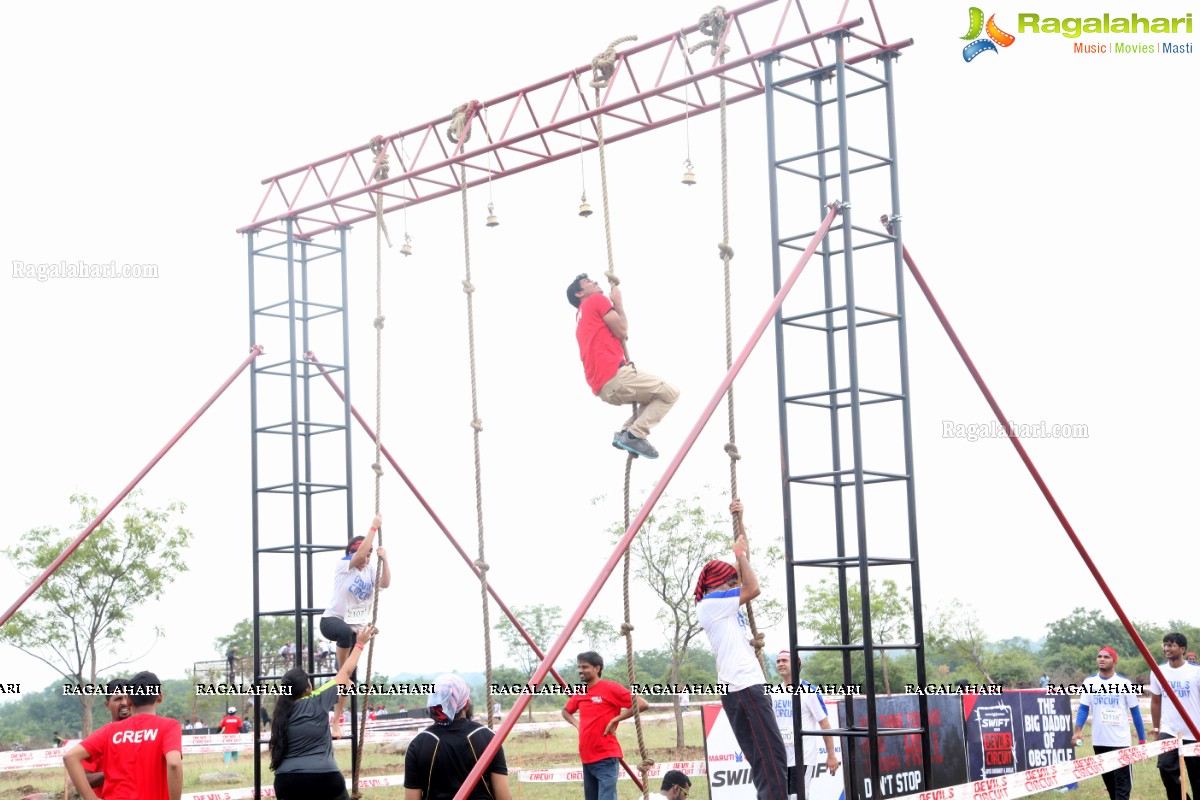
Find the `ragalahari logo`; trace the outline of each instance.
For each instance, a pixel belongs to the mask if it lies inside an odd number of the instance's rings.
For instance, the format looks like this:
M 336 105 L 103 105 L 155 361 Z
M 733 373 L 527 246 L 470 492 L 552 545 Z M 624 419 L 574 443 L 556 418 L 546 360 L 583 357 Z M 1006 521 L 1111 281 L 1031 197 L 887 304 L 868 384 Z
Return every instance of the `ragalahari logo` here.
M 1015 40 L 1014 36 L 1002 30 L 995 24 L 995 14 L 988 18 L 985 26 L 983 10 L 972 6 L 969 10 L 970 26 L 967 34 L 960 38 L 967 40 L 972 40 L 963 50 L 963 57 L 966 62 L 970 62 L 983 52 L 998 52 L 997 45 L 1001 47 L 1007 47 L 1013 44 Z M 983 32 L 987 34 L 986 38 L 980 38 Z

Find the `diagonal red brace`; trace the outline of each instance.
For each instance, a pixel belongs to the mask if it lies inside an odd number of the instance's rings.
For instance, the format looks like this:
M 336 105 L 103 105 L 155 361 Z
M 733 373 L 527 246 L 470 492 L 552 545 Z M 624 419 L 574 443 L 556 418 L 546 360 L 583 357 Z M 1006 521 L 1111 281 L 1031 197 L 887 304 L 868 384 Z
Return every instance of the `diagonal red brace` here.
M 1005 430 L 1010 441 L 1082 559 L 1150 669 L 1158 679 L 1160 685 L 1175 705 L 1194 737 L 1200 741 L 1200 732 L 1160 670 L 1156 660 L 1151 654 L 1122 608 L 1055 499 L 1014 430 L 971 359 L 906 248 L 902 246 L 903 259 L 996 417 Z M 891 227 L 885 215 L 884 223 L 891 234 Z
M 536 687 L 545 676 L 554 659 L 558 658 L 586 613 L 679 468 L 761 337 L 774 318 L 819 244 L 824 239 L 841 208 L 836 203 L 831 208 L 797 263 L 752 333 L 674 457 L 653 488 L 580 604 L 529 681 L 529 687 Z M 476 784 L 509 733 L 516 719 L 531 700 L 531 694 L 521 694 L 453 799 L 463 800 Z
M 41 586 L 125 498 L 234 381 L 263 351 L 262 345 L 255 345 L 251 350 L 250 354 L 232 374 L 224 381 L 216 391 L 150 461 L 59 555 L 4 613 L 0 620 L 0 626 L 4 625 Z

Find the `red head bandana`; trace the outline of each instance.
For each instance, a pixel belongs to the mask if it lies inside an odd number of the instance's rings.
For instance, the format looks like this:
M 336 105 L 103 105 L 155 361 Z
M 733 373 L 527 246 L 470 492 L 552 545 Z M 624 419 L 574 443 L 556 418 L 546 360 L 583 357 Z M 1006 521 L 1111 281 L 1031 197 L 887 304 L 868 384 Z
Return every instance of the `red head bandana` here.
M 1115 666 L 1118 660 L 1118 656 L 1116 651 L 1112 647 L 1106 646 L 1098 650 L 1098 655 L 1100 654 L 1107 653 L 1112 659 Z
M 705 594 L 720 585 L 737 578 L 737 571 L 735 567 L 723 561 L 714 560 L 707 563 L 700 572 L 695 589 L 695 603 L 699 603 Z

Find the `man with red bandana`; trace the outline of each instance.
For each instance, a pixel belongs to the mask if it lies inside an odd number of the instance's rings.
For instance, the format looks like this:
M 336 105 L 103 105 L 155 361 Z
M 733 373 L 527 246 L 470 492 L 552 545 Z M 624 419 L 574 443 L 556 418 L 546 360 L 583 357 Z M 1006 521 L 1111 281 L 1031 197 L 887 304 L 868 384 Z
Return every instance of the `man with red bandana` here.
M 718 680 L 728 685 L 727 693 L 720 699 L 739 745 L 750 765 L 758 800 L 786 800 L 788 796 L 786 754 L 771 700 L 767 697 L 763 671 L 746 636 L 747 626 L 740 608 L 762 593 L 759 581 L 750 565 L 747 539 L 743 532 L 733 544 L 737 567 L 720 560 L 709 561 L 698 576 L 695 592 L 698 619 L 705 631 L 716 657 Z M 739 517 L 743 511 L 742 503 L 736 499 L 730 505 L 731 513 Z
M 1138 735 L 1139 743 L 1145 743 L 1144 725 L 1140 711 L 1138 697 L 1128 679 L 1114 671 L 1118 658 L 1114 648 L 1106 646 L 1100 649 L 1096 657 L 1098 672 L 1084 680 L 1073 738 L 1079 743 L 1083 724 L 1092 712 L 1092 740 L 1094 752 L 1098 754 L 1131 746 L 1129 719 L 1131 714 Z M 1132 765 L 1103 773 L 1102 777 L 1111 800 L 1129 800 L 1132 787 Z

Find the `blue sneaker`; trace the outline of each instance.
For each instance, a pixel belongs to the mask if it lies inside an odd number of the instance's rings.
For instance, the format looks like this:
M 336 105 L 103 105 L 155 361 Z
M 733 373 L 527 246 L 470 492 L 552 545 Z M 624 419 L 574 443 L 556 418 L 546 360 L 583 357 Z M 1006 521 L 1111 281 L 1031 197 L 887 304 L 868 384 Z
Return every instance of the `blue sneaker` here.
M 619 442 L 626 437 L 627 431 L 623 429 L 618 431 L 614 432 L 612 444 L 613 448 L 620 450 L 625 450 Z M 633 457 L 637 459 L 638 454 L 634 452 Z
M 645 439 L 632 436 L 628 431 L 624 431 L 613 439 L 613 446 L 627 451 L 637 456 L 643 456 L 649 459 L 656 459 L 659 455 L 655 447 Z

